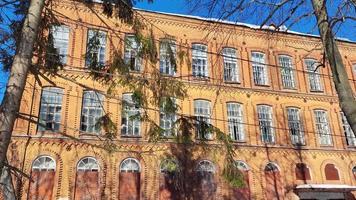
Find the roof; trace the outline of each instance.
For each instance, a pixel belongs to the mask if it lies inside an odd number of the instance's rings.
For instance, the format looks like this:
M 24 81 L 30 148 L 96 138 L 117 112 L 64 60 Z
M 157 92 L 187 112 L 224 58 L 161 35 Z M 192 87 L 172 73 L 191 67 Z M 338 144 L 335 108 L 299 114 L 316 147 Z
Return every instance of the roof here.
M 179 17 L 191 19 L 194 19 L 202 21 L 216 23 L 220 23 L 229 25 L 233 25 L 241 27 L 244 27 L 256 30 L 276 31 L 276 30 L 275 26 L 269 26 L 265 25 L 261 27 L 260 25 L 250 24 L 249 23 L 237 22 L 227 20 L 223 20 L 215 18 L 207 18 L 198 16 L 181 14 L 172 13 L 156 11 L 149 10 L 137 8 L 133 8 L 136 10 L 151 13 L 165 15 Z M 320 38 L 320 36 L 318 35 L 305 33 L 289 30 L 284 25 L 279 28 L 278 32 L 283 33 L 296 35 L 310 37 L 316 38 Z M 336 39 L 339 41 L 356 44 L 356 41 L 353 41 L 347 38 L 337 37 Z

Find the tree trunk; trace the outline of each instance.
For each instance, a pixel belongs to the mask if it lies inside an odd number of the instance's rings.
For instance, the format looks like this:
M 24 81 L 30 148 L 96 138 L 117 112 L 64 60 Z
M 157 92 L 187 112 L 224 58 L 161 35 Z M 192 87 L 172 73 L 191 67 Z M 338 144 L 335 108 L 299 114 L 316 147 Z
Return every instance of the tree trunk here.
M 31 0 L 30 6 L 27 14 L 22 28 L 20 41 L 14 59 L 9 76 L 9 78 L 3 101 L 0 107 L 0 171 L 2 171 L 6 157 L 8 146 L 10 142 L 11 137 L 15 120 L 17 116 L 21 100 L 26 81 L 28 71 L 31 64 L 33 53 L 35 40 L 36 40 L 38 32 L 41 19 L 41 15 L 44 5 L 44 0 Z
M 351 87 L 348 78 L 342 58 L 341 54 L 335 41 L 331 26 L 330 25 L 328 17 L 327 9 L 325 4 L 325 0 L 312 0 L 313 7 L 315 12 L 314 13 L 317 19 L 320 34 L 325 53 L 326 53 L 332 71 L 333 77 L 333 81 L 335 85 L 336 90 L 338 94 L 340 106 L 346 117 L 355 135 L 356 133 L 356 101 Z
M 16 200 L 16 196 L 12 181 L 11 172 L 9 168 L 7 167 L 3 167 L 3 171 L 0 178 L 0 183 L 2 191 L 3 198 L 6 200 Z

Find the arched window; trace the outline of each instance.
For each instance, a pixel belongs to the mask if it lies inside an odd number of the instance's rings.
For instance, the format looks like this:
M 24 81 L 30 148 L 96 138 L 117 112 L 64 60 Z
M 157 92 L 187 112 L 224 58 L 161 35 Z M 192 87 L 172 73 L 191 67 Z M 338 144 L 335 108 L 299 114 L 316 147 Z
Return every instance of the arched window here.
M 161 162 L 160 169 L 160 175 L 159 184 L 160 184 L 159 188 L 160 196 L 160 200 L 176 200 L 181 199 L 179 195 L 180 193 L 177 187 L 176 181 L 178 178 L 179 174 L 179 167 L 178 162 L 174 159 L 169 158 L 171 159 L 166 159 Z
M 120 167 L 120 172 L 140 172 L 140 167 L 139 163 L 136 159 L 130 158 L 125 159 L 121 164 Z
M 356 179 L 356 167 L 355 165 L 352 169 L 352 173 L 355 179 Z
M 47 156 L 39 156 L 33 163 L 32 170 L 35 171 L 55 171 L 56 166 L 55 162 L 51 157 Z
M 330 164 L 326 164 L 325 168 L 324 172 L 325 170 L 325 174 L 326 180 L 340 180 L 338 169 L 336 168 L 334 164 L 332 164 L 328 163 Z
M 241 175 L 242 175 L 241 178 L 243 178 L 244 185 L 240 187 L 233 187 L 230 185 L 229 184 L 230 189 L 229 191 L 230 195 L 229 195 L 231 200 L 249 200 L 250 198 L 249 178 L 249 168 L 247 164 L 243 161 L 240 160 L 236 160 L 234 164 L 236 168 L 240 171 Z
M 265 192 L 266 190 L 266 199 L 281 199 L 283 196 L 283 185 L 281 179 L 280 171 L 278 165 L 274 163 L 271 162 L 267 164 L 264 169 L 265 173 L 266 185 Z
M 85 157 L 78 162 L 77 169 L 76 179 L 75 190 L 75 200 L 90 199 L 99 199 L 99 167 L 98 163 L 95 158 L 91 157 Z
M 211 161 L 205 160 L 201 160 L 198 164 L 196 168 L 197 175 L 196 178 L 196 182 L 195 184 L 197 188 L 196 199 L 202 199 L 211 200 L 215 199 L 215 195 L 217 187 L 217 186 L 214 175 L 216 171 L 216 169 L 214 165 Z
M 311 180 L 310 171 L 308 167 L 303 163 L 297 163 L 295 167 L 295 175 L 297 180 Z
M 140 173 L 141 169 L 140 166 L 139 161 L 133 158 L 128 158 L 124 160 L 123 160 L 120 165 L 119 184 L 119 199 L 126 199 L 139 200 L 140 198 Z
M 48 156 L 40 156 L 33 162 L 31 176 L 33 182 L 30 183 L 29 199 L 52 199 L 54 183 L 55 173 L 56 167 L 56 163 L 54 159 Z
M 81 160 L 80 161 L 78 164 L 77 170 L 80 171 L 99 171 L 99 166 L 95 158 L 90 157 L 86 157 Z

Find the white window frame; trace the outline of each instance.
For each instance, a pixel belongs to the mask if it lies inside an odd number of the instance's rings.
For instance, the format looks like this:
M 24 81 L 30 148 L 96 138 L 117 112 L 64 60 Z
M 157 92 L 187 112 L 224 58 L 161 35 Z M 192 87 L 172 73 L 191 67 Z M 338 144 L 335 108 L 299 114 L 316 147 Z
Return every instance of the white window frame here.
M 93 29 L 88 29 L 87 40 L 87 54 L 95 54 L 96 56 L 97 61 L 99 65 L 103 66 L 105 65 L 106 49 L 106 40 L 107 32 L 101 30 Z M 89 53 L 89 42 L 96 34 L 100 43 L 98 49 L 92 49 L 91 53 L 90 51 Z M 86 66 L 89 67 L 90 67 L 90 59 L 89 61 L 87 57 L 86 62 Z
M 121 163 L 119 169 L 120 167 L 120 173 L 125 172 L 141 173 L 140 172 L 141 170 L 140 163 L 137 159 L 133 158 L 128 158 L 124 159 Z
M 229 82 L 240 82 L 239 77 L 239 66 L 237 60 L 237 53 L 236 49 L 228 47 L 224 48 L 223 48 L 222 52 L 223 58 L 224 76 L 224 81 Z
M 198 78 L 208 78 L 209 76 L 208 58 L 207 49 L 207 45 L 194 43 L 196 44 L 192 44 L 192 73 L 193 77 Z
M 201 160 L 198 164 L 196 168 L 196 171 L 199 172 L 206 172 L 214 174 L 216 171 L 215 165 L 210 161 L 208 160 Z
M 291 139 L 292 144 L 297 145 L 305 145 L 304 130 L 303 123 L 301 117 L 301 112 L 299 108 L 293 107 L 287 107 L 287 118 L 288 122 L 289 132 Z
M 92 134 L 99 134 L 101 131 L 101 127 L 97 125 L 98 121 L 103 115 L 103 108 L 104 96 L 101 94 L 95 91 L 88 90 L 83 92 L 82 108 L 81 115 L 81 123 L 80 130 L 87 133 Z
M 316 132 L 318 134 L 319 138 L 319 144 L 322 145 L 332 145 L 332 136 L 330 127 L 329 122 L 328 115 L 327 111 L 319 109 L 315 109 L 314 111 L 314 115 Z
M 245 139 L 244 129 L 243 120 L 243 108 L 242 104 L 234 102 L 230 102 L 226 103 L 227 112 L 228 124 L 228 128 L 230 136 L 233 141 L 244 141 Z
M 279 55 L 278 58 L 279 63 L 280 67 L 281 77 L 283 87 L 287 89 L 295 89 L 296 85 L 295 80 L 294 68 L 292 60 L 292 57 L 287 55 Z
M 234 164 L 234 165 L 238 170 L 243 171 L 249 171 L 250 168 L 247 163 L 241 160 L 236 160 Z
M 171 56 L 173 56 L 175 60 L 176 58 L 176 45 L 174 41 L 165 39 L 160 41 L 160 65 L 160 71 L 162 74 L 167 75 L 174 76 L 176 72 L 176 68 L 175 64 L 177 63 L 171 63 Z M 171 52 L 171 53 L 169 52 L 170 50 Z
M 351 128 L 351 127 L 348 122 L 346 118 L 346 117 L 343 112 L 340 112 L 341 120 L 342 125 L 345 137 L 346 137 L 346 141 L 348 146 L 356 147 L 356 138 L 354 133 Z
M 59 131 L 61 126 L 62 103 L 63 99 L 63 89 L 55 87 L 46 87 L 44 88 L 43 88 L 41 97 L 40 106 L 39 123 L 46 126 L 47 127 L 44 127 L 40 125 L 38 125 L 38 131 Z
M 305 59 L 304 62 L 306 69 L 307 75 L 308 73 L 309 87 L 310 91 L 321 92 L 323 91 L 322 79 L 320 73 L 320 67 L 315 71 L 316 66 L 317 68 L 317 64 L 318 62 L 314 59 Z
M 33 161 L 32 166 L 32 170 L 35 171 L 55 171 L 56 169 L 56 162 L 52 157 L 48 156 L 39 156 Z
M 273 117 L 272 106 L 266 105 L 257 105 L 257 112 L 259 121 L 259 125 L 261 137 L 262 142 L 267 143 L 275 143 L 275 136 L 273 124 Z
M 135 103 L 133 101 L 132 97 L 132 93 L 126 93 L 122 95 L 122 111 L 121 116 L 122 114 L 121 127 L 121 136 L 128 137 L 140 137 L 141 133 L 141 120 L 137 118 L 133 116 L 138 116 L 140 113 L 140 108 L 136 107 Z
M 59 55 L 61 63 L 63 64 L 67 63 L 68 50 L 69 42 L 69 37 L 70 31 L 69 27 L 64 25 L 59 25 L 61 26 L 52 26 L 50 31 L 53 37 L 53 43 L 54 47 Z
M 195 100 L 194 101 L 194 114 L 197 120 L 196 127 L 197 138 L 200 139 L 206 139 L 210 140 L 213 139 L 213 134 L 210 132 L 205 132 L 204 135 L 205 137 L 203 138 L 201 127 L 201 124 L 211 125 L 211 112 L 210 101 L 201 99 L 197 99 Z
M 85 157 L 83 158 L 78 162 L 77 167 L 77 171 L 99 171 L 99 165 L 96 159 L 92 157 Z
M 139 55 L 139 54 L 141 50 L 141 44 L 138 44 L 138 42 L 135 36 L 133 35 L 126 35 L 125 37 L 125 41 L 124 60 L 125 64 L 128 65 L 130 71 L 134 71 L 139 72 L 142 70 L 142 59 Z
M 160 126 L 163 130 L 163 137 L 172 137 L 175 135 L 174 128 L 176 120 L 176 113 L 168 113 L 164 112 L 164 102 L 160 107 Z M 176 103 L 176 99 L 172 99 L 171 97 L 172 103 L 173 101 L 175 105 Z
M 269 83 L 267 67 L 266 62 L 266 58 L 264 53 L 260 52 L 251 52 L 252 68 L 253 74 L 253 78 L 255 85 L 268 85 Z

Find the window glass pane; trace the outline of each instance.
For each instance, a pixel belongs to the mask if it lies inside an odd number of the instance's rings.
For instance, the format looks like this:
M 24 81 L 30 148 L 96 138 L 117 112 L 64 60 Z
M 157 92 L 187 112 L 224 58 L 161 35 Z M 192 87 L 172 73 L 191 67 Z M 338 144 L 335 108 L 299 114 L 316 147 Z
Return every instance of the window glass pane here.
M 174 126 L 176 119 L 176 114 L 174 113 L 169 113 L 165 111 L 168 110 L 164 107 L 167 105 L 165 101 L 161 106 L 160 109 L 160 127 L 164 130 L 163 135 L 165 137 L 170 137 L 174 135 Z M 170 98 L 169 100 L 164 100 L 167 101 L 171 101 L 170 103 L 176 104 L 175 103 L 175 99 Z
M 175 41 L 166 40 L 164 40 L 160 42 L 160 72 L 163 74 L 170 75 L 174 75 L 176 71 L 176 68 L 175 63 L 172 59 L 176 60 L 175 59 L 176 55 L 176 46 L 174 42 Z
M 195 116 L 197 119 L 196 127 L 197 133 L 197 137 L 201 139 L 212 139 L 212 133 L 206 129 L 209 127 L 210 123 L 211 110 L 210 109 L 210 102 L 205 100 L 195 100 L 194 103 L 194 110 Z
M 122 162 L 120 168 L 120 172 L 140 172 L 140 167 L 139 163 L 136 159 L 130 158 L 128 158 L 123 161 Z
M 129 65 L 130 70 L 135 71 L 141 71 L 142 65 L 142 58 L 139 56 L 141 48 L 141 45 L 137 43 L 135 36 L 131 35 L 127 35 L 125 38 L 125 45 L 124 60 L 125 64 Z
M 314 110 L 315 121 L 316 125 L 316 129 L 317 133 L 319 136 L 319 141 L 321 145 L 331 145 L 332 143 L 331 133 L 327 116 L 327 112 L 323 110 Z
M 98 123 L 98 121 L 103 115 L 103 104 L 104 96 L 101 94 L 94 91 L 85 91 L 83 94 L 82 112 L 81 117 L 81 131 L 98 134 L 100 131 L 100 127 Z
M 268 83 L 267 71 L 267 67 L 265 64 L 265 54 L 258 52 L 252 52 L 252 63 L 253 73 L 254 83 L 257 85 L 267 85 Z
M 132 94 L 123 94 L 122 111 L 121 131 L 121 135 L 126 136 L 140 136 L 140 123 L 141 125 L 140 118 L 140 110 L 135 104 L 132 99 Z
M 68 48 L 69 40 L 69 29 L 67 26 L 63 26 L 63 25 L 61 26 L 55 26 L 51 27 L 51 31 L 53 38 L 53 44 L 61 58 L 61 63 L 65 64 L 67 59 Z
M 51 87 L 47 87 L 43 89 L 41 99 L 41 104 L 39 117 L 39 121 L 40 125 L 38 125 L 38 131 L 59 131 L 61 120 L 62 102 L 63 94 L 63 90 L 59 88 Z
M 103 66 L 105 65 L 105 61 L 106 41 L 106 32 L 98 30 L 90 29 L 88 30 L 87 49 L 86 62 L 86 66 L 90 67 L 91 65 Z
M 356 139 L 355 135 L 350 126 L 346 118 L 346 117 L 343 112 L 340 112 L 342 123 L 343 128 L 347 143 L 350 146 L 356 146 Z
M 200 172 L 206 172 L 215 173 L 215 168 L 214 164 L 209 161 L 205 160 L 201 161 L 200 161 L 197 167 L 197 171 Z
M 77 170 L 80 171 L 98 171 L 99 169 L 98 163 L 97 163 L 96 159 L 95 159 L 91 157 L 86 157 L 88 158 L 83 158 L 78 164 Z
M 236 50 L 232 48 L 224 48 L 222 52 L 223 53 L 224 75 L 224 79 L 225 81 L 238 82 L 239 80 L 239 71 L 237 61 Z
M 283 56 L 279 56 L 279 63 L 281 71 L 282 84 L 284 88 L 295 88 L 294 70 L 293 68 L 292 61 L 291 57 L 282 55 Z
M 289 130 L 290 136 L 291 136 L 292 144 L 305 144 L 304 137 L 304 132 L 302 122 L 300 116 L 300 110 L 297 108 L 287 108 L 287 114 Z
M 48 156 L 40 156 L 34 161 L 32 166 L 32 170 L 41 171 L 54 171 L 56 168 L 55 160 Z
M 244 141 L 245 138 L 244 133 L 243 120 L 242 107 L 240 104 L 236 103 L 227 103 L 227 111 L 228 121 L 229 133 L 232 139 L 232 140 L 239 141 Z
M 206 45 L 198 44 L 193 44 L 192 47 L 192 67 L 193 77 L 203 78 L 207 78 L 208 76 L 208 70 L 207 51 L 207 47 Z
M 322 91 L 323 89 L 321 83 L 320 71 L 319 67 L 316 71 L 316 69 L 318 66 L 317 61 L 312 59 L 307 59 L 305 60 L 306 70 L 308 74 L 309 82 L 309 86 L 311 91 Z
M 274 133 L 272 113 L 272 109 L 270 106 L 264 105 L 259 105 L 257 107 L 259 122 L 261 137 L 263 142 L 268 143 L 274 143 L 275 141 Z

